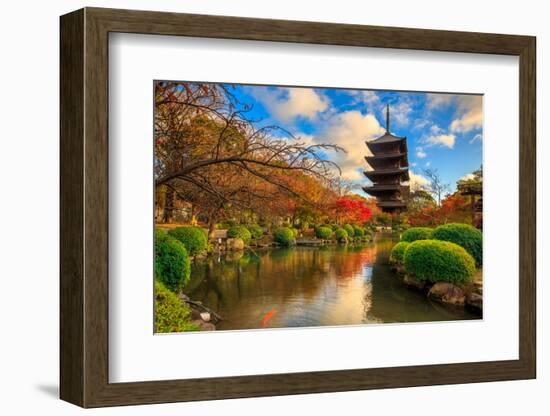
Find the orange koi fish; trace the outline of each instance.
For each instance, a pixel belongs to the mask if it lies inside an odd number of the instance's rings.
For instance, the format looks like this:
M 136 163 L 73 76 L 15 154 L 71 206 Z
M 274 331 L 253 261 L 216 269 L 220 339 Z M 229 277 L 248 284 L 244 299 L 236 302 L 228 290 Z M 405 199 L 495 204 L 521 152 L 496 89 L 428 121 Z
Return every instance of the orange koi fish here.
M 273 309 L 271 310 L 265 314 L 261 321 L 261 327 L 265 328 L 268 324 L 271 318 L 277 313 L 276 309 Z

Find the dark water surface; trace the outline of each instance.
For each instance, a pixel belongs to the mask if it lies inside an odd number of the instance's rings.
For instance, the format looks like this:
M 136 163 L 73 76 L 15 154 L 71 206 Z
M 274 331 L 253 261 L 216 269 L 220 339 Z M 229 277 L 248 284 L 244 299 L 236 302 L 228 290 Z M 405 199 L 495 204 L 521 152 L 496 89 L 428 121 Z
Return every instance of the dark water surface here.
M 358 245 L 339 246 L 279 248 L 261 251 L 230 254 L 226 256 L 213 256 L 192 266 L 191 280 L 184 291 L 194 300 L 201 301 L 225 319 L 217 325 L 217 330 L 360 324 L 378 323 L 415 322 L 475 319 L 479 317 L 461 309 L 450 309 L 428 300 L 425 295 L 405 287 L 389 268 L 387 261 L 393 243 L 388 236 L 379 236 L 374 243 Z

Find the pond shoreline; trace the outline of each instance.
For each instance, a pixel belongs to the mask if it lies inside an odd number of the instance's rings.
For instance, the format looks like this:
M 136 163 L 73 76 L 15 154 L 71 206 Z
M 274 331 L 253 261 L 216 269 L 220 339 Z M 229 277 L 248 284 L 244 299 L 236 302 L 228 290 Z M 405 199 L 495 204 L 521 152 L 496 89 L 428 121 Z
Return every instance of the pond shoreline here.
M 377 235 L 374 242 L 314 245 L 296 245 L 289 248 L 281 247 L 257 247 L 236 251 L 215 251 L 205 258 L 196 258 L 192 264 L 192 279 L 183 291 L 193 302 L 198 302 L 223 317 L 219 321 L 211 318 L 205 322 L 199 322 L 201 327 L 220 330 L 332 326 L 376 323 L 423 322 L 452 320 L 475 319 L 479 317 L 466 311 L 451 309 L 407 288 L 390 269 L 388 258 L 392 244 L 391 235 Z M 191 306 L 192 318 L 196 321 L 200 319 L 201 307 Z

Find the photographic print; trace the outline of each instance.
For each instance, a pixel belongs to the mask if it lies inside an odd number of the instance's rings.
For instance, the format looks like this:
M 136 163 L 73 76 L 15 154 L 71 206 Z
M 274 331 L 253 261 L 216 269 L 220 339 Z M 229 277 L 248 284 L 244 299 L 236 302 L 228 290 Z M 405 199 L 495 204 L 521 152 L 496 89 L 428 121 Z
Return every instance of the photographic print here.
M 482 263 L 483 193 L 483 96 L 471 94 L 260 85 L 159 80 L 154 81 L 154 295 L 155 333 L 431 322 L 481 319 L 483 303 Z

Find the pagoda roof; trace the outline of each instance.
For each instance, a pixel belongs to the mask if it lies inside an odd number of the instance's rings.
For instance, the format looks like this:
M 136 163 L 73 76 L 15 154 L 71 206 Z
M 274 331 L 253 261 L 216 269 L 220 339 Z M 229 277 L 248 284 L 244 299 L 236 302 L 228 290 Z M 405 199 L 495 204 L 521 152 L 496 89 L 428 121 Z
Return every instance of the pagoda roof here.
M 408 166 L 408 162 L 407 153 L 393 153 L 383 154 L 379 154 L 375 156 L 364 156 L 367 163 L 376 170 L 380 163 L 376 162 L 383 162 L 386 160 L 396 159 L 400 159 L 404 162 L 402 167 Z
M 363 190 L 367 193 L 374 196 L 377 195 L 391 193 L 402 190 L 401 189 L 401 185 L 399 184 L 373 184 L 375 185 L 367 186 L 363 187 Z
M 366 177 L 370 179 L 377 178 L 384 176 L 389 176 L 400 175 L 405 180 L 409 180 L 409 175 L 408 170 L 405 166 L 405 168 L 397 168 L 377 169 L 363 172 Z
M 367 142 L 368 145 L 370 143 L 375 144 L 389 143 L 400 142 L 407 139 L 406 138 L 406 137 L 395 136 L 388 131 L 385 131 L 387 132 L 383 135 L 373 140 Z
M 377 205 L 381 208 L 399 208 L 406 207 L 406 203 L 404 201 L 400 200 L 379 200 Z

